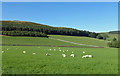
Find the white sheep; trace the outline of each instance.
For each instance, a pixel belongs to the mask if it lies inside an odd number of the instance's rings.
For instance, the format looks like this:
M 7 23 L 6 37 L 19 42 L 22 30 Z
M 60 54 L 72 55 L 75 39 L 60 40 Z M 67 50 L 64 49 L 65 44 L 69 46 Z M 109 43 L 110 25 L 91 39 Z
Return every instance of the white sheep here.
M 56 51 L 56 49 L 53 50 Z
M 5 53 L 5 51 L 2 51 L 2 53 Z
M 71 54 L 70 56 L 75 57 L 75 54 Z
M 73 50 L 72 53 L 74 53 Z
M 81 57 L 83 58 L 92 58 L 92 55 L 85 55 L 83 56 Z
M 86 58 L 86 56 L 82 56 L 82 58 Z
M 8 50 L 8 49 L 7 48 L 7 50 Z
M 85 51 L 82 52 L 85 53 Z
M 34 56 L 36 53 L 33 53 Z
M 48 54 L 47 52 L 46 56 L 50 55 Z
M 87 59 L 89 56 L 89 55 L 85 55 Z
M 92 55 L 89 55 L 89 58 L 92 58 Z
M 62 51 L 60 50 L 59 50 L 60 52 Z
M 27 51 L 23 51 L 24 55 L 26 52 Z
M 66 55 L 64 54 L 61 55 L 64 57 L 66 57 Z
M 53 49 L 48 49 L 51 51 Z
M 46 56 L 50 56 L 52 54 L 48 54 L 47 52 Z

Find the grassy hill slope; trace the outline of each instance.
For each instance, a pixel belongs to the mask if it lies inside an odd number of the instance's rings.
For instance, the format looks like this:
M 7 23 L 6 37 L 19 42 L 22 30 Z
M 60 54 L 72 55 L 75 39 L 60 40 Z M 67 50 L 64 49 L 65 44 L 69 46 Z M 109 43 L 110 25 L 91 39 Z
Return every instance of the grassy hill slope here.
M 73 42 L 78 43 L 89 45 L 91 45 L 103 47 L 107 47 L 107 41 L 93 38 L 87 37 L 82 37 L 74 36 L 70 36 L 56 35 L 48 35 L 53 38 L 60 39 Z
M 2 39 L 2 44 L 5 45 L 19 45 L 23 46 L 21 45 L 26 46 L 36 46 L 34 45 L 41 46 L 58 46 L 65 47 L 63 46 L 67 47 L 71 46 L 70 47 L 72 46 L 73 47 L 87 47 L 89 46 L 80 45 L 82 46 L 79 45 L 68 43 L 55 40 L 50 39 L 48 38 L 34 37 L 15 37 L 7 36 L 3 36 Z
M 64 46 L 76 46 L 87 47 L 89 46 L 81 45 L 73 44 L 65 42 L 60 41 L 47 38 L 35 37 L 16 37 L 8 36 L 4 36 L 2 37 L 2 41 L 3 43 L 1 44 L 7 44 L 11 45 L 9 44 L 13 45 L 11 44 L 22 45 L 49 45 Z M 102 47 L 106 47 L 107 45 L 107 41 L 102 40 L 93 38 L 85 37 L 71 36 L 57 35 L 48 35 L 53 38 L 60 39 L 73 42 L 82 44 L 91 45 Z

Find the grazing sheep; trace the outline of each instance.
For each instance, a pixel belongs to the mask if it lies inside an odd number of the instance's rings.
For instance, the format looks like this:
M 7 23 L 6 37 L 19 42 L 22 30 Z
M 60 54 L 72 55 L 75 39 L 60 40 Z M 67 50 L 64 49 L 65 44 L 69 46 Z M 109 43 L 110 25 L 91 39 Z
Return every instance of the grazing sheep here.
M 86 56 L 82 56 L 82 58 L 86 58 Z
M 50 55 L 48 54 L 47 52 L 46 56 Z
M 52 54 L 48 54 L 47 52 L 46 56 L 50 56 Z
M 7 50 L 8 50 L 8 49 L 7 48 Z
M 60 52 L 62 51 L 60 50 L 59 50 Z
M 53 49 L 48 49 L 51 51 Z
M 82 52 L 85 53 L 85 51 Z
M 89 56 L 89 55 L 85 55 L 87 59 Z
M 5 53 L 5 51 L 2 51 L 2 53 Z
M 34 56 L 36 53 L 33 53 Z
M 92 55 L 89 55 L 89 58 L 92 58 Z
M 66 57 L 66 55 L 64 54 L 61 55 L 64 57 Z
M 83 58 L 92 58 L 92 55 L 85 55 L 83 56 L 81 57 Z
M 23 51 L 24 55 L 26 52 L 27 51 Z
M 74 53 L 73 50 L 72 53 Z
M 67 51 L 68 51 L 68 50 L 67 49 Z
M 75 54 L 71 54 L 70 56 L 75 57 Z

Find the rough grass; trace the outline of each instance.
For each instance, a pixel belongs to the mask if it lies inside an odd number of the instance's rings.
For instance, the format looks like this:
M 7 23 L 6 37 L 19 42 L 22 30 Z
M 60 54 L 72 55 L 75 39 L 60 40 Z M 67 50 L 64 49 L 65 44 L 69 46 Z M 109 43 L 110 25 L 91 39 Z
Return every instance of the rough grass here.
M 74 48 L 60 47 L 62 51 L 63 50 L 64 50 L 67 57 L 65 58 L 63 58 L 61 54 L 64 53 L 59 51 L 58 50 L 59 47 L 47 47 L 29 46 L 3 46 L 2 49 L 3 50 L 6 52 L 2 54 L 3 72 L 5 74 L 117 74 L 118 72 L 118 49 L 112 48 Z M 87 55 L 88 54 L 94 55 L 93 56 L 93 58 L 89 58 L 83 59 L 81 58 L 83 54 L 82 51 L 85 51 Z M 70 56 L 72 50 L 76 56 L 75 58 L 71 57 Z M 44 54 L 49 53 L 51 54 L 51 56 L 47 56 Z M 22 51 L 26 51 L 28 53 L 24 54 L 22 53 Z M 36 55 L 32 55 L 32 53 L 36 53 Z M 54 49 L 58 49 L 56 51 L 52 50 Z M 51 51 L 47 49 L 52 49 Z M 65 50 L 69 50 L 68 52 Z

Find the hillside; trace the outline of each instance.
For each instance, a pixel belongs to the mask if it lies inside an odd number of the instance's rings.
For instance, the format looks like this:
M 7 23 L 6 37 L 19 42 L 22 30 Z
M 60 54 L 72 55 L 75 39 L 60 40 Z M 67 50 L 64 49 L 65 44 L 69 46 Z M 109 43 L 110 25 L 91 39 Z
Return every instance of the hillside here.
M 117 32 L 119 31 L 112 31 L 108 32 L 104 32 L 103 34 L 109 35 L 108 36 L 107 40 L 112 41 L 114 37 L 115 38 L 118 39 L 118 37 L 120 34 L 120 33 Z
M 110 34 L 120 34 L 120 31 L 109 31 L 111 32 L 107 32 Z
M 59 47 L 57 46 L 62 47 L 74 47 L 87 48 L 91 48 L 89 47 L 95 48 L 95 46 L 97 46 L 101 48 L 102 47 L 106 47 L 107 45 L 106 46 L 107 41 L 97 39 L 86 37 L 69 36 L 57 35 L 48 35 L 52 38 L 54 38 L 64 40 L 64 41 L 61 41 L 53 39 L 47 38 L 33 37 L 15 37 L 3 36 L 2 39 L 2 45 L 7 46 L 42 46 Z M 78 43 L 82 45 L 75 44 L 73 43 Z M 64 42 L 67 41 L 69 41 L 69 42 Z M 72 43 L 68 43 L 70 42 L 71 42 Z
M 45 37 L 46 36 L 47 38 L 47 35 L 62 35 L 77 36 L 81 36 L 90 37 L 94 37 L 94 38 L 99 34 L 97 33 L 86 31 L 79 30 L 71 28 L 57 27 L 53 27 L 46 25 L 36 23 L 24 21 L 2 21 L 2 28 L 1 26 L 3 33 L 1 34 L 5 35 L 14 36 L 28 36 L 39 37 L 43 37 L 41 36 Z
M 106 47 L 107 47 L 107 41 L 93 38 L 87 37 L 82 37 L 74 36 L 70 36 L 56 35 L 48 35 L 53 38 L 54 38 L 68 41 L 76 43 L 78 43 L 88 46 L 86 45 L 93 46 Z

